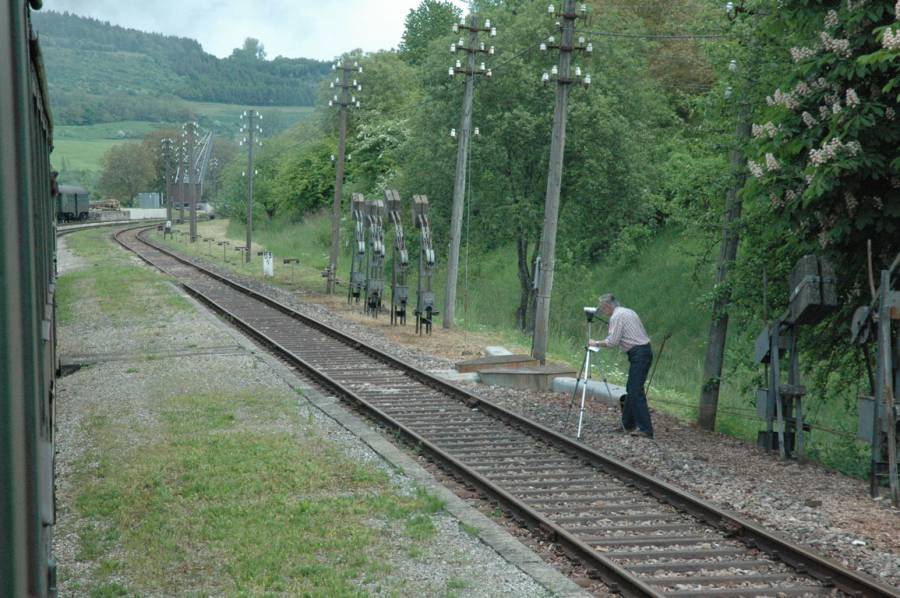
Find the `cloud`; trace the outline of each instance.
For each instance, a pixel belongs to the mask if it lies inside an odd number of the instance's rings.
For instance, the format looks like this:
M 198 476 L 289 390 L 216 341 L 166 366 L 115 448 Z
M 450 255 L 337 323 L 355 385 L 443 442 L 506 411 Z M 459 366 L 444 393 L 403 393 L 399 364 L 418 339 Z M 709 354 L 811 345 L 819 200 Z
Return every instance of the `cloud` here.
M 407 12 L 419 4 L 419 0 L 300 0 L 270 0 L 266 2 L 238 0 L 44 0 L 45 9 L 70 12 L 95 18 L 128 28 L 197 39 L 206 51 L 221 57 L 229 55 L 234 48 L 241 46 L 245 37 L 255 37 L 263 43 L 269 58 L 277 56 L 314 58 L 327 60 L 356 48 L 371 51 L 396 47 L 400 42 Z M 462 8 L 466 3 L 461 0 L 453 1 Z

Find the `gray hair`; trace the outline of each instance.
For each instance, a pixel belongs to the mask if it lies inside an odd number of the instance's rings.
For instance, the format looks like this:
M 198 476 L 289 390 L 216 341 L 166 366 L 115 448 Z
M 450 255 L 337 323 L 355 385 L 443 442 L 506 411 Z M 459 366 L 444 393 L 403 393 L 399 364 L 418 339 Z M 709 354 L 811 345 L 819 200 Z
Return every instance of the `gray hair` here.
M 619 307 L 619 303 L 615 296 L 611 293 L 607 293 L 599 296 L 599 306 L 607 305 L 613 308 Z

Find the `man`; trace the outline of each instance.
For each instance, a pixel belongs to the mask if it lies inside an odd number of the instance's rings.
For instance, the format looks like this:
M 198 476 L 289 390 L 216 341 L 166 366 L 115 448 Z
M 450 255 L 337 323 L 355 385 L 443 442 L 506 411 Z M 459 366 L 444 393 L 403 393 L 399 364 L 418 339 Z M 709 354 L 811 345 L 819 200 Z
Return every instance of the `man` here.
M 599 308 L 609 320 L 609 333 L 605 340 L 589 342 L 593 346 L 610 348 L 618 347 L 627 353 L 629 364 L 629 372 L 626 387 L 627 394 L 624 403 L 621 422 L 625 432 L 638 437 L 653 438 L 653 428 L 644 390 L 644 386 L 652 361 L 652 352 L 649 338 L 638 316 L 633 310 L 620 306 L 616 298 L 611 294 L 604 294 L 599 299 Z

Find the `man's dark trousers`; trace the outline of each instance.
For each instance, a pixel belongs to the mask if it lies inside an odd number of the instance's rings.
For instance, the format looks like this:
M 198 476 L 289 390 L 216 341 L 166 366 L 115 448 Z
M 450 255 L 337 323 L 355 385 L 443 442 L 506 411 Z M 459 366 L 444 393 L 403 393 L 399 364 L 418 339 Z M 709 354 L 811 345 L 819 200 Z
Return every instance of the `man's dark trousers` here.
M 653 357 L 651 346 L 647 344 L 634 347 L 627 352 L 629 363 L 629 372 L 626 387 L 627 397 L 626 395 L 622 416 L 622 425 L 627 431 L 635 428 L 652 435 L 653 431 L 650 415 L 644 390 L 644 386 L 649 372 Z

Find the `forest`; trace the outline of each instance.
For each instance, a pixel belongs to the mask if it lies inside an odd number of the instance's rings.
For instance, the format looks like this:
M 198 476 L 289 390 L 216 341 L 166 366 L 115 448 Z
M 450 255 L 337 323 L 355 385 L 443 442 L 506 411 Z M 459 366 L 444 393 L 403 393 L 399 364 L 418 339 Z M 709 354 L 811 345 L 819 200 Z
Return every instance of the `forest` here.
M 305 58 L 294 59 L 278 57 L 267 61 L 264 48 L 258 40 L 250 38 L 228 58 L 220 59 L 205 52 L 196 40 L 127 29 L 87 17 L 49 11 L 35 13 L 34 25 L 40 37 L 51 90 L 52 103 L 57 123 L 67 125 L 81 125 L 122 120 L 150 120 L 171 122 L 191 114 L 182 100 L 280 106 L 312 106 L 317 86 L 330 68 L 329 63 Z

